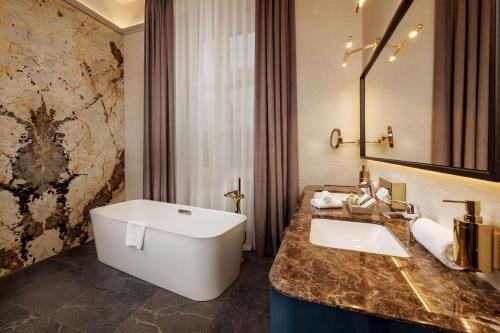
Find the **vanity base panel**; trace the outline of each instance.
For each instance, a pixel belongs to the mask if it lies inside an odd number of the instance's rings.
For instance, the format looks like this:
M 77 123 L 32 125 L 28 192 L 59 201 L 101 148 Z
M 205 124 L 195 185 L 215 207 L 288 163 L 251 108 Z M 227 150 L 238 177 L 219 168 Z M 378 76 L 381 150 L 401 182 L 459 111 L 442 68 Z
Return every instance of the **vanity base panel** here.
M 368 315 L 338 308 L 330 307 L 315 303 L 308 302 L 288 297 L 271 288 L 271 333 L 294 333 L 313 332 L 318 333 L 329 332 L 327 333 L 335 332 L 378 333 L 430 333 L 439 331 L 424 327 Z

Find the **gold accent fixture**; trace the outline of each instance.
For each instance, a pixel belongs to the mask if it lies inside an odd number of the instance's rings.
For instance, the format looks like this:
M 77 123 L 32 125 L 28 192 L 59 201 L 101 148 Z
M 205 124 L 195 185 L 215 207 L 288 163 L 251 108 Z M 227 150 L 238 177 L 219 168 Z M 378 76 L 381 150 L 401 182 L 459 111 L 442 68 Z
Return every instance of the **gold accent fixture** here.
M 463 201 L 449 200 L 443 200 L 443 202 L 456 203 L 460 203 L 465 204 L 465 214 L 461 217 L 454 218 L 454 228 L 453 232 L 454 236 L 453 250 L 455 263 L 463 267 L 484 272 L 493 272 L 493 226 L 483 224 L 483 219 L 481 216 L 481 208 L 480 201 L 473 201 L 467 200 Z
M 225 193 L 224 196 L 229 198 L 233 200 L 234 206 L 234 212 L 240 214 L 241 214 L 241 210 L 240 205 L 241 200 L 245 198 L 244 194 L 242 193 L 241 192 L 241 179 L 239 176 L 238 181 L 238 189 Z
M 181 214 L 188 215 L 192 215 L 192 211 L 183 209 L 178 209 L 178 213 Z
M 367 49 L 374 49 L 377 47 L 381 40 L 381 38 L 376 38 L 374 42 L 358 48 L 356 49 L 352 49 L 353 45 L 353 36 L 348 36 L 343 59 L 342 67 L 345 68 L 347 67 L 348 59 L 350 55 Z
M 418 24 L 415 29 L 411 31 L 408 35 L 401 43 L 397 44 L 389 45 L 397 49 L 393 52 L 393 54 L 389 57 L 389 61 L 392 62 L 396 60 L 398 55 L 401 51 L 410 41 L 411 40 L 415 38 L 423 27 L 423 25 L 422 24 Z
M 395 210 L 407 210 L 406 199 L 406 183 L 398 183 L 392 182 L 383 178 L 379 178 L 379 186 L 381 187 L 388 188 L 392 203 L 391 204 L 391 208 Z
M 358 1 L 355 12 L 357 14 L 359 13 L 364 4 L 365 0 L 358 0 Z
M 335 149 L 338 149 L 341 145 L 346 144 L 359 144 L 361 140 L 351 141 L 344 141 L 340 128 L 334 128 L 331 133 L 330 138 L 330 146 Z M 391 126 L 387 126 L 387 136 L 383 136 L 380 138 L 373 141 L 365 141 L 365 143 L 378 144 L 382 143 L 386 141 L 388 142 L 390 147 L 393 148 L 394 146 L 394 136 L 393 131 Z
M 415 240 L 414 236 L 412 232 L 412 226 L 413 224 L 419 216 L 416 212 L 415 207 L 414 205 L 409 203 L 405 201 L 395 200 L 383 200 L 384 203 L 391 205 L 391 207 L 395 204 L 402 204 L 406 206 L 405 210 L 406 216 L 403 220 L 406 222 L 407 226 L 407 230 L 409 237 L 409 242 L 414 242 Z M 415 217 L 409 217 L 409 215 L 413 215 Z
M 387 129 L 387 136 L 383 136 L 380 138 L 374 141 L 365 141 L 365 143 L 373 143 L 378 144 L 382 143 L 386 141 L 388 142 L 390 147 L 393 148 L 394 146 L 394 136 L 392 128 L 392 126 L 388 126 Z
M 364 50 L 371 49 L 375 49 L 381 41 L 381 38 L 376 38 L 374 42 L 358 48 L 356 49 L 352 49 L 353 45 L 353 35 L 347 37 L 347 41 L 343 58 L 342 67 L 346 68 L 348 63 L 348 59 L 350 55 Z M 412 39 L 416 38 L 419 33 L 423 27 L 423 24 L 418 24 L 415 29 L 410 32 L 407 36 L 401 43 L 388 45 L 388 46 L 396 49 L 389 58 L 389 61 L 392 62 L 396 60 L 398 56 L 401 51 Z M 358 12 L 360 8 L 356 8 L 356 12 Z
M 356 144 L 360 142 L 358 141 L 345 141 L 343 140 L 341 130 L 338 128 L 334 128 L 331 133 L 330 138 L 330 146 L 335 149 L 337 149 L 343 144 Z M 336 141 L 335 139 L 336 137 Z
M 366 181 L 368 184 L 370 181 L 370 171 L 367 170 L 365 165 L 362 165 L 362 169 L 359 173 L 359 182 L 360 184 Z

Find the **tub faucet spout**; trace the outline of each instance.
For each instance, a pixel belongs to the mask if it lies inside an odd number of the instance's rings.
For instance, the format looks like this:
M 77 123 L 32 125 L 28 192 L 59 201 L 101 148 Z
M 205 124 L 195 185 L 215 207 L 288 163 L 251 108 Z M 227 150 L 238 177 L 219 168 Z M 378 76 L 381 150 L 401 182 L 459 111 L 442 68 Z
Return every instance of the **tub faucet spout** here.
M 229 198 L 233 200 L 235 213 L 241 214 L 240 202 L 245 197 L 243 193 L 241 193 L 241 178 L 238 178 L 238 189 L 225 193 L 224 196 Z

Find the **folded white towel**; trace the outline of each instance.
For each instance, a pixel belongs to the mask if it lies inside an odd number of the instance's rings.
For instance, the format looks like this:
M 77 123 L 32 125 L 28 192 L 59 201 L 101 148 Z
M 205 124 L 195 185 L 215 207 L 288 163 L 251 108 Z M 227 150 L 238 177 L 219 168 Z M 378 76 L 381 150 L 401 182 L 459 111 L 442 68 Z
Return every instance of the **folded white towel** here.
M 139 221 L 127 220 L 126 235 L 125 244 L 128 246 L 135 246 L 138 250 L 142 250 L 143 246 L 144 238 L 146 227 L 146 223 L 145 223 Z
M 434 255 L 439 260 L 448 267 L 455 270 L 463 270 L 464 268 L 454 263 L 453 258 L 453 231 L 427 218 L 419 218 L 413 225 L 411 229 L 415 239 Z
M 343 207 L 343 205 L 342 201 L 333 199 L 328 203 L 327 203 L 320 199 L 311 199 L 311 205 L 312 205 L 316 208 L 322 209 L 325 208 L 339 208 Z
M 320 199 L 325 203 L 327 204 L 331 202 L 332 200 L 332 198 L 329 192 L 327 191 L 321 191 L 319 195 L 319 199 Z

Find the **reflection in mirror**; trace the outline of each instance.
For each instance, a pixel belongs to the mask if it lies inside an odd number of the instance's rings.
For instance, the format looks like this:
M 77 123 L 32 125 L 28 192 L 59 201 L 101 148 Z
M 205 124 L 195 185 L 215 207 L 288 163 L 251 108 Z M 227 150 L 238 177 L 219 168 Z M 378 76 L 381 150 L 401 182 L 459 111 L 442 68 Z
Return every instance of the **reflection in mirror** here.
M 386 29 L 395 13 L 401 2 L 400 0 L 368 0 L 364 2 L 361 12 L 362 16 L 362 39 L 363 45 L 369 45 L 382 38 Z M 365 49 L 363 52 L 363 67 L 365 67 L 372 55 L 374 49 Z
M 358 0 L 356 7 L 355 13 L 362 16 L 362 25 L 363 27 L 362 36 L 352 35 L 350 34 L 346 36 L 344 56 L 343 54 L 342 68 L 345 68 L 349 66 L 350 57 L 356 54 L 362 57 L 363 68 L 365 67 L 384 34 L 387 27 L 400 4 L 402 0 Z
M 393 147 L 382 144 L 366 144 L 366 156 L 479 170 L 488 170 L 488 122 L 490 93 L 491 41 L 492 13 L 490 1 L 450 0 L 415 0 L 406 13 L 365 78 L 365 136 L 367 141 L 385 135 L 387 126 L 391 125 L 396 139 Z

